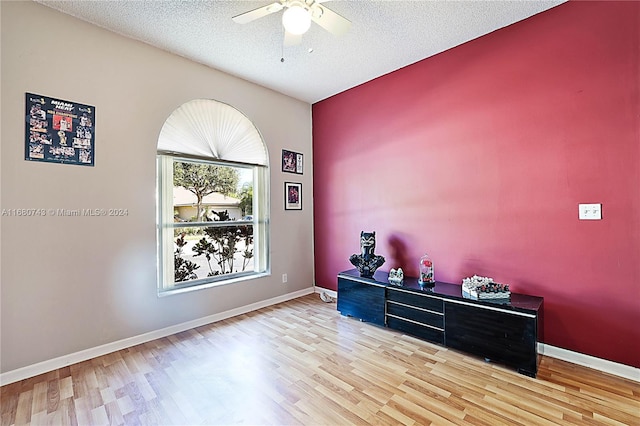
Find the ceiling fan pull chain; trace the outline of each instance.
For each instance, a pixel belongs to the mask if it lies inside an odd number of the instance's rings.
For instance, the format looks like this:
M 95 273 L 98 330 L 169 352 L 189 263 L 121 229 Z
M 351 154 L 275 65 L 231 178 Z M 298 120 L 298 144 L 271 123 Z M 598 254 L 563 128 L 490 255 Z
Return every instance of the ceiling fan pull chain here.
M 284 39 L 281 46 L 281 63 L 284 63 L 285 62 L 284 53 Z

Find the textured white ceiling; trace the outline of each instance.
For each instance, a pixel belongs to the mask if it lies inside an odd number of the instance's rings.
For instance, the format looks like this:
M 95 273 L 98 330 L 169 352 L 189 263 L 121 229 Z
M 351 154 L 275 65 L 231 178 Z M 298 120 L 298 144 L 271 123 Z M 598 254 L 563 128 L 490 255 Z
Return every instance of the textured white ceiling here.
M 347 35 L 337 38 L 313 23 L 300 46 L 284 47 L 280 12 L 243 25 L 232 22 L 231 17 L 274 1 L 197 1 L 193 0 L 137 1 L 93 1 L 79 0 L 61 1 L 35 0 L 40 3 L 123 35 L 149 44 L 310 103 L 316 102 L 375 78 L 561 4 L 567 0 L 542 0 L 404 1 L 398 0 L 376 1 L 330 1 L 326 6 L 353 22 Z

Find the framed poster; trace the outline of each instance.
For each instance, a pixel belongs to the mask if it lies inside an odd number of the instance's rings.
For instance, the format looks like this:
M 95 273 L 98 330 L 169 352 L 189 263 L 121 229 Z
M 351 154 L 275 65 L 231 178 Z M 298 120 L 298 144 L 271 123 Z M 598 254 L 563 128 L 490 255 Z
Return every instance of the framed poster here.
M 285 172 L 300 174 L 303 174 L 303 154 L 290 151 L 286 150 L 282 150 L 282 171 Z
M 95 107 L 74 102 L 34 94 L 26 93 L 25 118 L 25 160 L 90 166 L 94 166 L 95 143 Z
M 285 182 L 285 191 L 284 195 L 285 201 L 285 210 L 302 210 L 302 194 L 301 183 Z

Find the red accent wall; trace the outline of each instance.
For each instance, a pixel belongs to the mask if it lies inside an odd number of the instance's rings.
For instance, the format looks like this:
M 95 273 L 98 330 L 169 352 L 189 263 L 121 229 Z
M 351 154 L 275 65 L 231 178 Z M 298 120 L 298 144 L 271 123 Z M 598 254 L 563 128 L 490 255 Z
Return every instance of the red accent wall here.
M 336 273 L 352 267 L 347 258 L 359 250 L 359 231 L 377 231 L 377 253 L 387 257 L 383 270 L 401 266 L 407 274 L 416 275 L 418 258 L 426 251 L 434 260 L 436 280 L 457 283 L 473 273 L 511 284 L 512 291 L 545 297 L 545 343 L 640 368 L 640 2 L 570 2 L 337 95 L 313 105 L 315 260 L 316 285 L 336 290 Z M 603 221 L 578 221 L 578 203 L 602 203 Z

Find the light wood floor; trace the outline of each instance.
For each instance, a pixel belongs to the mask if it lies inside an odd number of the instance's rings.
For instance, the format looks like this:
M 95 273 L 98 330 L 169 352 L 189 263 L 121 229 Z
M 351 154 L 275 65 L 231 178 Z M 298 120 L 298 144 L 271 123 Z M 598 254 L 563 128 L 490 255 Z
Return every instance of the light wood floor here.
M 1 424 L 99 425 L 104 424 L 148 425 L 158 424 L 195 425 L 208 424 L 375 425 L 542 425 L 557 424 L 640 425 L 640 384 L 550 358 L 543 358 L 537 380 L 526 377 L 508 369 L 392 331 L 340 316 L 334 303 L 325 304 L 314 294 L 244 315 L 123 350 L 16 383 L 1 387 Z

